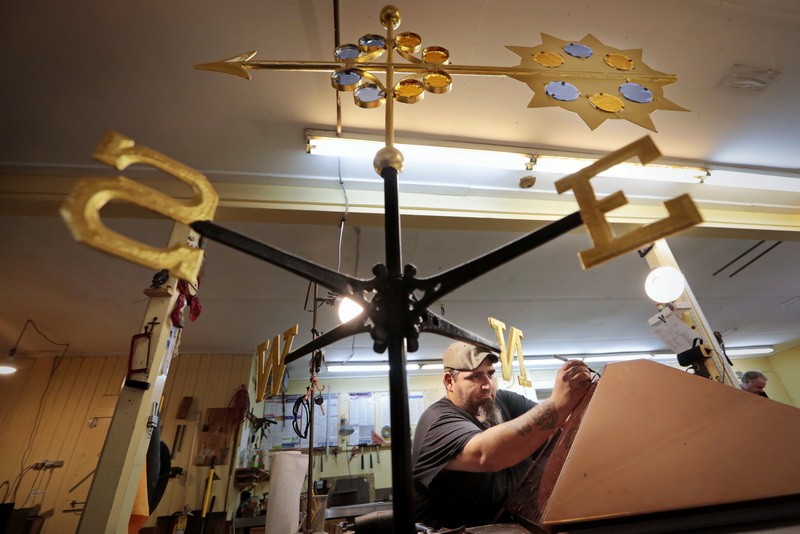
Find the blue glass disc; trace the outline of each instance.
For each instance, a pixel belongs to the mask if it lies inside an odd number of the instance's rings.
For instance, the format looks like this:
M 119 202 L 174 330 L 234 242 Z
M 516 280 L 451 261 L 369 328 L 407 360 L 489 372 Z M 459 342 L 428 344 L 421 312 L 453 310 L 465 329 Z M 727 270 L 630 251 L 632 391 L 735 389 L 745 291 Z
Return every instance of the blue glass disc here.
M 334 80 L 338 85 L 345 86 L 353 85 L 359 83 L 361 79 L 361 75 L 356 72 L 347 70 L 340 70 L 342 71 L 337 71 L 332 74 Z
M 335 49 L 334 54 L 335 57 L 340 60 L 355 59 L 360 55 L 360 50 L 357 46 L 350 44 L 346 44 L 340 46 Z
M 544 87 L 547 95 L 559 101 L 575 101 L 579 96 L 579 90 L 573 85 L 569 83 L 561 81 L 554 81 L 549 83 Z
M 569 43 L 562 48 L 568 54 L 574 57 L 580 58 L 582 59 L 590 57 L 593 55 L 593 50 L 589 46 L 579 43 Z
M 379 100 L 384 97 L 384 96 L 380 88 L 374 85 L 370 84 L 370 85 L 361 86 L 355 90 L 354 96 L 363 102 L 375 102 Z
M 642 85 L 628 82 L 621 85 L 618 91 L 628 100 L 637 103 L 648 103 L 653 100 L 653 96 L 652 92 Z
M 385 39 L 381 36 L 372 34 L 368 34 L 363 36 L 359 40 L 359 45 L 369 48 L 382 48 L 385 44 Z

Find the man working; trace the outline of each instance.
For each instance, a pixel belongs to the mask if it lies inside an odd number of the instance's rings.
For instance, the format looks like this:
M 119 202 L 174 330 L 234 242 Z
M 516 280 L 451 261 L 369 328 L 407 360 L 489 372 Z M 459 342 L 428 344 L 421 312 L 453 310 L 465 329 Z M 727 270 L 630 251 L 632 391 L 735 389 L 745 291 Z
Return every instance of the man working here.
M 742 390 L 759 395 L 763 397 L 769 398 L 764 390 L 767 384 L 767 377 L 762 373 L 758 371 L 747 371 L 742 377 L 741 384 L 740 386 Z
M 416 428 L 412 449 L 413 474 L 417 521 L 435 528 L 484 525 L 494 522 L 503 504 L 532 464 L 531 456 L 559 427 L 584 396 L 591 382 L 590 370 L 582 361 L 570 360 L 559 369 L 551 398 L 538 405 L 523 396 L 504 390 L 497 391 L 494 366 L 499 356 L 465 343 L 457 342 L 449 347 L 443 356 L 446 396 L 424 411 Z

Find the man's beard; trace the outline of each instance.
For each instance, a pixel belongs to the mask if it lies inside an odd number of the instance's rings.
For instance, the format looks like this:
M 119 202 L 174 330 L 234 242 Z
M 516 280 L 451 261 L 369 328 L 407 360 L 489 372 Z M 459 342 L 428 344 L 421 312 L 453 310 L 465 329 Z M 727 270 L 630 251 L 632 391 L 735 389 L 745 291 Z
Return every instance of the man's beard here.
M 502 414 L 494 398 L 491 398 L 481 403 L 478 407 L 478 412 L 477 419 L 489 427 L 495 426 L 503 422 Z

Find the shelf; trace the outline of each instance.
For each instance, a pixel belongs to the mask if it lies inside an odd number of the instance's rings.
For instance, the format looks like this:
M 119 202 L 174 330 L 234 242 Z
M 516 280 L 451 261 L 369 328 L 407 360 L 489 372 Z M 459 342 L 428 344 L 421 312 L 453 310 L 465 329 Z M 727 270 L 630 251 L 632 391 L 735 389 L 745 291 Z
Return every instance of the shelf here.
M 235 470 L 234 487 L 239 488 L 255 487 L 263 481 L 269 479 L 270 475 L 268 471 L 258 468 L 240 468 Z

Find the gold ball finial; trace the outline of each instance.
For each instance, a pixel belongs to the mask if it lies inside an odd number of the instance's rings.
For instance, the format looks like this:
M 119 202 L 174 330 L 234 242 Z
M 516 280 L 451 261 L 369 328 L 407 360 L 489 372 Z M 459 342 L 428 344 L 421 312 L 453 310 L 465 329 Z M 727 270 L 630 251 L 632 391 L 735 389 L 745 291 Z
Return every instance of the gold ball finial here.
M 387 29 L 397 29 L 400 25 L 402 17 L 398 7 L 392 5 L 388 5 L 383 7 L 380 14 L 380 21 L 383 27 Z
M 380 175 L 383 169 L 387 167 L 392 167 L 400 174 L 404 168 L 404 158 L 402 152 L 394 147 L 382 147 L 376 154 L 373 163 L 375 171 Z

